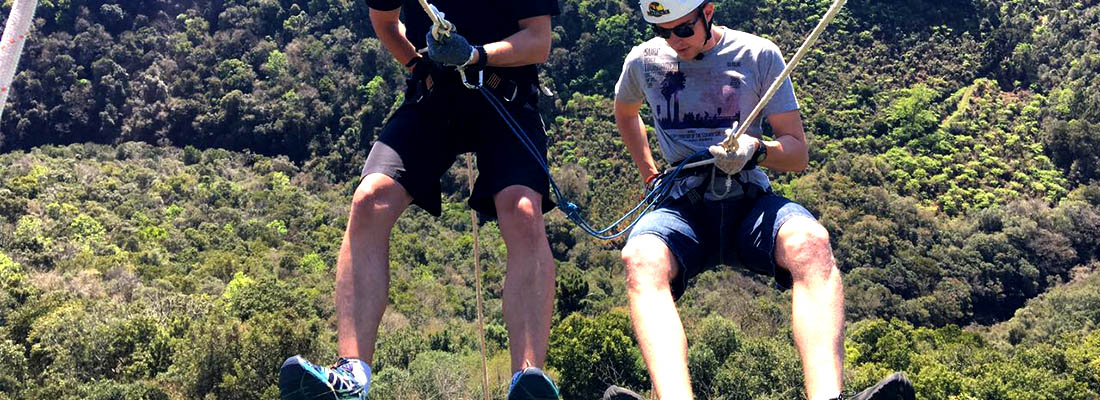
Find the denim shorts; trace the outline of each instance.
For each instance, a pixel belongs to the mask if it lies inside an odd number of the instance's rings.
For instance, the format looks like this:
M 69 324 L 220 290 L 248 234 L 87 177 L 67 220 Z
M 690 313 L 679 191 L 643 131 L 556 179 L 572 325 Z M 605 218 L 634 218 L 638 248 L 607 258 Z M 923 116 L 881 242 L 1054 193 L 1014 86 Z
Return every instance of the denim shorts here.
M 674 298 L 678 299 L 684 292 L 688 281 L 706 270 L 719 265 L 741 265 L 755 272 L 772 276 L 780 286 L 788 289 L 791 285 L 791 276 L 788 271 L 777 266 L 775 258 L 775 245 L 777 233 L 782 225 L 794 217 L 804 217 L 816 221 L 813 215 L 802 206 L 788 199 L 767 191 L 756 198 L 743 197 L 739 199 L 714 201 L 708 200 L 691 201 L 688 196 L 669 200 L 643 217 L 628 235 L 630 239 L 643 235 L 654 235 L 663 240 L 679 263 L 679 272 L 670 284 Z

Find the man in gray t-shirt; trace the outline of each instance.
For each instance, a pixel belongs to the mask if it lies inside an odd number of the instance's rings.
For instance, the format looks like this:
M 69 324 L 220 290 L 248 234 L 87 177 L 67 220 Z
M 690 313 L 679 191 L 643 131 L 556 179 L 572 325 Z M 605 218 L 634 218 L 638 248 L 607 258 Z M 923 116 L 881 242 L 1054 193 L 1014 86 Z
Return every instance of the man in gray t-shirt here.
M 773 277 L 781 286 L 792 289 L 792 335 L 802 359 L 806 394 L 809 400 L 834 399 L 841 395 L 844 321 L 843 286 L 825 228 L 804 207 L 771 192 L 767 175 L 757 167 L 795 173 L 807 168 L 808 146 L 790 79 L 786 80 L 760 114 L 771 126 L 775 140 L 763 140 L 760 120 L 744 121 L 786 66 L 778 47 L 766 39 L 712 24 L 714 8 L 708 0 L 641 0 L 641 11 L 658 36 L 635 47 L 627 57 L 616 88 L 615 121 L 640 175 L 649 184 L 659 173 L 647 141 L 645 125 L 639 114 L 643 101 L 648 102 L 663 158 L 673 165 L 710 152 L 721 156 L 715 164 L 682 173 L 668 200 L 642 218 L 632 230 L 622 255 L 627 275 L 627 290 L 633 324 L 658 399 L 692 399 L 693 395 L 687 368 L 687 342 L 674 301 L 684 292 L 689 279 L 718 264 L 739 265 Z M 895 374 L 855 398 L 895 394 L 912 399 L 912 388 L 902 374 Z M 726 139 L 726 130 L 743 123 L 752 124 L 731 155 L 710 147 Z M 609 389 L 606 398 L 631 398 L 630 392 L 616 387 Z
M 689 156 L 725 139 L 725 131 L 751 113 L 761 96 L 781 73 L 786 65 L 776 44 L 757 36 L 715 25 L 713 39 L 715 45 L 698 54 L 703 58 L 684 60 L 659 36 L 635 47 L 627 56 L 620 79 L 616 86 L 616 102 L 641 105 L 643 99 L 650 104 L 662 156 L 669 164 L 676 164 Z M 798 140 L 802 137 L 797 110 L 799 106 L 788 78 L 762 112 L 762 116 L 774 125 L 771 116 L 780 114 L 791 130 L 798 130 Z M 754 182 L 765 188 L 769 186 L 766 174 L 755 169 L 744 172 L 752 177 Z M 747 132 L 758 139 L 762 135 L 761 120 L 756 119 Z

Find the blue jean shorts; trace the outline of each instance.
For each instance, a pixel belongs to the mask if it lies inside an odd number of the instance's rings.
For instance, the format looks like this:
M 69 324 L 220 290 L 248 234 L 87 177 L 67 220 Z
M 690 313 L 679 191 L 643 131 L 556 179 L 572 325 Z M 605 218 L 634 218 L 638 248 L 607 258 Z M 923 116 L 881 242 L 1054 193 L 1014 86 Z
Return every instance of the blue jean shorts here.
M 654 235 L 664 241 L 680 265 L 679 272 L 670 284 L 674 298 L 678 299 L 684 292 L 689 281 L 702 272 L 719 265 L 741 265 L 755 272 L 772 276 L 780 286 L 788 289 L 791 285 L 791 275 L 787 270 L 778 267 L 775 258 L 775 245 L 777 233 L 783 224 L 795 217 L 805 217 L 816 221 L 813 215 L 802 206 L 788 199 L 767 191 L 758 197 L 716 201 L 704 200 L 691 201 L 688 196 L 667 200 L 662 205 L 645 215 L 631 231 L 628 240 L 643 235 Z

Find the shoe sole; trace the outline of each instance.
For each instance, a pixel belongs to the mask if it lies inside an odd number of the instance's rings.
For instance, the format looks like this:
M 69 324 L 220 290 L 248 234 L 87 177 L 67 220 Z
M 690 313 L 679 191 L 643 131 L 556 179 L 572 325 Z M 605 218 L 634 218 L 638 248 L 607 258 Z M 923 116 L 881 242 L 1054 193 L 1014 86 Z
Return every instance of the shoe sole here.
M 552 385 L 548 382 L 544 376 L 536 375 L 525 375 L 521 376 L 511 392 L 508 396 L 506 400 L 558 400 L 559 398 Z
M 915 391 L 911 383 L 903 372 L 896 372 L 880 382 L 873 387 L 852 398 L 852 400 L 915 400 Z
M 333 389 L 328 385 L 327 381 L 319 378 L 304 368 L 302 363 L 306 361 L 300 357 L 296 356 L 286 360 L 280 369 L 280 377 L 279 384 L 281 400 L 304 400 L 339 399 Z
M 603 400 L 644 400 L 644 398 L 634 392 L 627 389 L 612 385 L 603 393 Z

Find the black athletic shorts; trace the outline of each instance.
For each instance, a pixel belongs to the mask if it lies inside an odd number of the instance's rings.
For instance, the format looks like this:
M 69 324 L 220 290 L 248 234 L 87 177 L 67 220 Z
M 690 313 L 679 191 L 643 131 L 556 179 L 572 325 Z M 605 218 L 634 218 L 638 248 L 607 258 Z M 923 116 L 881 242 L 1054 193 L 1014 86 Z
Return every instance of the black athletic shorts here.
M 396 180 L 413 197 L 413 203 L 435 216 L 441 215 L 441 191 L 440 178 L 462 153 L 472 152 L 476 154 L 478 174 L 469 203 L 474 210 L 491 217 L 497 217 L 492 196 L 511 185 L 522 185 L 542 194 L 542 212 L 547 212 L 554 208 L 549 191 L 549 178 L 540 164 L 478 90 L 473 90 L 460 86 L 437 87 L 418 101 L 408 100 L 390 117 L 379 138 L 374 144 L 362 170 L 362 177 L 374 173 L 384 174 Z M 533 144 L 542 160 L 546 160 L 547 140 L 542 119 L 536 108 L 537 96 L 525 96 L 526 102 L 501 101 Z

